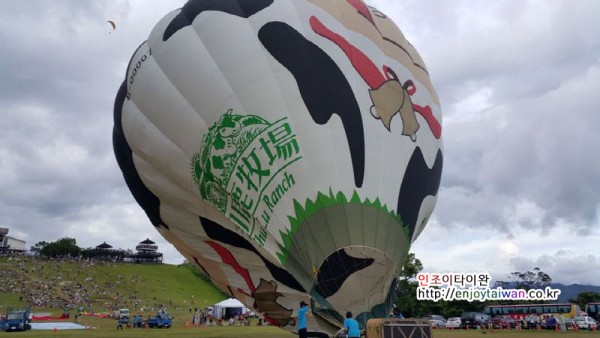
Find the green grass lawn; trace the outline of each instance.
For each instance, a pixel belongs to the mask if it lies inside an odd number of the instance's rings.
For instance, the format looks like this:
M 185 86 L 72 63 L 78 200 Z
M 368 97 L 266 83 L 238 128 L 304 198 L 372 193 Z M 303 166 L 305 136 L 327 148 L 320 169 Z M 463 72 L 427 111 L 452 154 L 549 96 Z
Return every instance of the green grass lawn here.
M 55 333 L 51 331 L 28 331 L 24 333 L 15 333 L 14 336 L 39 338 L 58 337 L 81 337 L 85 338 L 116 337 L 124 338 L 135 337 L 191 337 L 200 338 L 205 337 L 216 338 L 253 337 L 276 338 L 291 338 L 297 336 L 279 328 L 260 326 L 224 326 L 220 327 L 212 326 L 204 328 L 192 327 L 186 328 L 178 326 L 168 329 L 125 329 L 121 331 L 116 331 L 116 321 L 109 319 L 90 319 L 87 323 L 96 325 L 96 329 L 82 330 L 60 330 Z M 478 330 L 432 330 L 432 338 L 474 338 L 478 337 L 513 338 L 555 338 L 559 337 L 570 338 L 581 338 L 600 337 L 600 332 L 596 331 L 563 332 L 545 331 L 538 331 L 494 330 L 494 332 Z M 8 334 L 0 333 L 7 336 Z
M 435 338 L 471 338 L 482 337 L 507 338 L 555 338 L 559 337 L 570 338 L 600 337 L 600 331 L 585 331 L 573 332 L 569 331 L 565 332 L 556 332 L 552 330 L 531 331 L 525 330 L 521 331 L 513 330 L 494 330 L 492 334 L 489 330 L 484 331 L 480 330 L 433 330 L 432 336 Z
M 214 338 L 239 337 L 291 338 L 297 336 L 277 327 L 255 326 L 224 326 L 218 327 L 214 326 L 204 327 L 190 327 L 186 329 L 182 326 L 178 325 L 168 329 L 125 329 L 121 331 L 116 331 L 116 320 L 108 319 L 90 320 L 88 322 L 96 327 L 95 329 L 79 330 L 59 330 L 55 333 L 51 330 L 35 330 L 16 334 L 21 337 L 87 337 L 91 338 L 110 337 L 119 337 L 123 338 L 134 337 L 208 337 Z
M 108 263 L 85 266 L 80 263 L 69 262 L 41 261 L 34 258 L 21 258 L 18 262 L 0 256 L 0 313 L 5 312 L 8 307 L 20 307 L 27 306 L 26 299 L 22 299 L 22 295 L 10 292 L 8 284 L 16 278 L 26 285 L 34 285 L 40 281 L 52 282 L 53 286 L 46 291 L 57 297 L 68 296 L 63 286 L 67 285 L 80 285 L 88 290 L 94 312 L 102 312 L 111 307 L 129 307 L 132 315 L 138 314 L 144 317 L 155 314 L 154 310 L 141 312 L 141 308 L 132 306 L 134 300 L 145 306 L 156 304 L 165 304 L 173 317 L 173 327 L 168 329 L 125 329 L 121 331 L 116 330 L 117 323 L 116 319 L 81 316 L 76 323 L 95 328 L 86 330 L 32 331 L 11 334 L 0 332 L 0 337 L 8 336 L 31 337 L 161 337 L 209 337 L 213 338 L 242 337 L 288 338 L 298 336 L 277 327 L 257 326 L 255 321 L 249 326 L 209 326 L 205 328 L 191 327 L 185 328 L 185 323 L 191 320 L 190 308 L 204 308 L 227 298 L 193 268 L 188 265 Z M 499 338 L 551 338 L 562 337 L 569 338 L 600 337 L 600 331 L 585 331 L 573 332 L 497 330 L 493 332 L 478 330 L 433 330 L 432 338 L 475 338 L 484 335 Z M 55 316 L 62 314 L 62 308 L 32 308 L 32 312 L 50 312 Z M 70 322 L 75 322 L 74 313 L 72 309 Z
M 25 303 L 21 300 L 20 299 L 20 295 L 3 292 L 0 292 L 0 313 L 1 313 L 5 312 L 5 308 L 10 307 L 21 307 L 25 305 Z
M 18 280 L 20 289 L 40 288 L 38 283 L 53 285 L 46 292 L 56 298 L 67 299 L 76 290 L 85 290 L 86 294 L 91 300 L 89 304 L 93 312 L 108 312 L 115 308 L 130 308 L 133 315 L 142 308 L 155 308 L 161 305 L 165 306 L 172 312 L 185 309 L 210 306 L 228 297 L 199 274 L 197 270 L 188 265 L 113 263 L 107 263 L 88 265 L 82 263 L 50 261 L 29 257 L 19 257 L 18 260 L 0 257 L 0 271 L 13 280 Z M 10 292 L 7 280 L 0 280 L 4 285 L 0 290 L 0 306 L 4 308 L 14 306 L 27 306 L 26 299 L 20 300 L 21 294 Z M 34 312 L 43 312 L 62 313 L 62 305 L 44 309 L 32 307 Z M 25 288 L 21 285 L 32 285 Z
M 28 306 L 25 295 L 10 292 L 9 284 L 18 279 L 18 287 L 27 290 L 23 285 L 37 285 L 42 282 L 53 286 L 46 291 L 56 297 L 68 298 L 69 291 L 65 291 L 64 286 L 80 286 L 87 289 L 87 293 L 91 298 L 92 312 L 109 312 L 111 308 L 129 307 L 132 316 L 137 313 L 145 318 L 149 315 L 154 316 L 157 311 L 147 309 L 155 304 L 165 305 L 173 317 L 173 327 L 169 329 L 126 329 L 122 331 L 116 331 L 117 323 L 116 319 L 82 316 L 75 320 L 76 310 L 71 310 L 69 321 L 95 328 L 86 330 L 59 330 L 55 333 L 51 330 L 36 330 L 13 334 L 18 336 L 37 337 L 272 337 L 294 337 L 290 332 L 274 327 L 258 327 L 255 320 L 253 326 L 211 327 L 201 328 L 193 327 L 185 328 L 186 322 L 190 321 L 192 316 L 190 309 L 208 307 L 228 297 L 217 289 L 192 267 L 187 265 L 114 263 L 87 265 L 75 262 L 46 261 L 30 257 L 21 257 L 17 260 L 0 257 L 0 269 L 4 274 L 0 290 L 0 313 L 4 313 L 8 307 L 23 307 Z M 45 308 L 41 307 L 32 307 L 32 313 L 49 312 L 58 317 L 63 311 L 62 307 Z M 9 336 L 9 333 L 0 332 L 0 336 Z M 142 313 L 141 306 L 145 308 Z
M 206 308 L 228 297 L 217 289 L 196 269 L 188 265 L 117 263 L 87 264 L 80 262 L 67 262 L 51 261 L 30 257 L 22 257 L 14 258 L 0 257 L 0 313 L 5 313 L 8 307 L 25 307 L 30 306 L 33 313 L 50 313 L 54 316 L 60 316 L 63 312 L 63 306 L 37 307 L 27 303 L 26 293 L 43 285 L 43 294 L 51 295 L 55 299 L 70 300 L 74 293 L 84 291 L 91 301 L 84 304 L 76 304 L 75 308 L 70 310 L 70 321 L 74 322 L 78 307 L 82 305 L 85 312 L 91 308 L 94 313 L 111 312 L 115 309 L 129 308 L 131 315 L 154 316 L 161 306 L 165 306 L 174 319 L 173 324 L 176 328 L 183 328 L 186 321 L 190 321 L 194 308 Z M 96 332 L 110 332 L 116 328 L 116 320 L 81 316 L 77 322 L 100 327 L 100 330 L 90 330 Z M 83 331 L 76 330 L 69 335 L 76 336 Z

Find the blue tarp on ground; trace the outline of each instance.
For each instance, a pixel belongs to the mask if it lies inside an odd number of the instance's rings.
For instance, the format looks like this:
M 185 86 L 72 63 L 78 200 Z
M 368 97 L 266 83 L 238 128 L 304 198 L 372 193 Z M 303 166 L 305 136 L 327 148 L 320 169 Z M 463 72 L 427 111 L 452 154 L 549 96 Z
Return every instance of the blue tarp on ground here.
M 55 328 L 58 330 L 81 329 L 85 329 L 86 327 L 82 325 L 77 324 L 70 322 L 45 322 L 41 323 L 31 323 L 32 330 L 54 330 Z

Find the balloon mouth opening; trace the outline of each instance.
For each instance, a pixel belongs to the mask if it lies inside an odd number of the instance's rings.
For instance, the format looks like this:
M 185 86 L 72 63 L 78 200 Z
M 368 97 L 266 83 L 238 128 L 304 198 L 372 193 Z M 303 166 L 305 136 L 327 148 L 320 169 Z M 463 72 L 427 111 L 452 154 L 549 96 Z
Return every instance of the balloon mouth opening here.
M 386 252 L 376 248 L 358 245 L 353 245 L 340 248 L 329 255 L 322 263 L 316 271 L 313 287 L 322 297 L 329 298 L 343 287 L 356 286 L 370 294 L 378 292 L 372 288 L 377 282 L 399 273 L 399 265 Z M 364 286 L 371 286 L 366 290 Z
M 386 303 L 390 293 L 390 287 L 399 271 L 398 263 L 382 250 L 364 246 L 348 246 L 339 249 L 332 253 L 322 263 L 315 276 L 315 281 L 311 289 L 311 295 L 314 301 L 313 311 L 329 322 L 344 322 L 343 312 L 350 311 L 368 317 L 377 316 L 367 304 L 382 304 Z M 347 297 L 350 293 L 354 297 Z M 330 304 L 336 304 L 335 308 Z

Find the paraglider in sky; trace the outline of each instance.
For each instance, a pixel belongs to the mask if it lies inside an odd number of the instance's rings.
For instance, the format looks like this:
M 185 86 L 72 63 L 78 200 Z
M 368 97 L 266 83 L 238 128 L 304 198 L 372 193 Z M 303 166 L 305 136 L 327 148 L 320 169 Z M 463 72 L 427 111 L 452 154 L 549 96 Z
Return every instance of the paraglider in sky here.
M 163 17 L 133 55 L 115 102 L 114 151 L 128 187 L 157 230 L 190 261 L 198 265 L 220 288 L 255 311 L 272 324 L 291 330 L 295 329 L 299 301 L 309 301 L 317 326 L 308 330 L 333 332 L 342 326 L 345 312 L 351 311 L 362 326 L 370 318 L 386 316 L 391 309 L 395 284 L 411 244 L 425 227 L 436 202 L 443 161 L 441 114 L 439 101 L 422 58 L 387 16 L 359 0 L 306 0 L 284 1 L 262 0 L 195 0 Z
M 108 20 L 107 23 L 109 24 L 113 31 L 114 30 L 116 29 L 116 25 L 114 21 L 110 20 Z

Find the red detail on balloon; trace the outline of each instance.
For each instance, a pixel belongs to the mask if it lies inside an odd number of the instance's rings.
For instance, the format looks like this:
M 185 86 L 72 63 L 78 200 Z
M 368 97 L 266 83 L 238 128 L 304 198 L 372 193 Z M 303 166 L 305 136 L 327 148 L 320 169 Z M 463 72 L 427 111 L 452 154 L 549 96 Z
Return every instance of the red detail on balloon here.
M 364 53 L 354 46 L 341 36 L 327 28 L 319 19 L 312 15 L 309 20 L 312 29 L 318 34 L 328 39 L 338 45 L 346 55 L 354 67 L 366 83 L 372 88 L 377 88 L 386 81 L 385 77 L 380 73 L 377 67 Z
M 411 96 L 416 92 L 416 88 L 413 81 L 411 80 L 407 80 L 403 85 L 403 89 Z
M 386 80 L 394 80 L 399 81 L 397 74 L 389 67 L 387 65 L 383 65 L 383 67 L 382 68 L 386 78 L 388 79 Z
M 237 273 L 244 279 L 252 295 L 256 290 L 256 289 L 251 280 L 248 270 L 240 266 L 231 252 L 221 245 L 215 242 L 211 241 L 204 241 L 214 249 L 221 258 L 222 262 L 226 264 L 231 266 L 234 270 Z M 269 317 L 266 313 L 264 316 L 264 320 L 274 325 L 278 325 L 278 321 Z M 250 295 L 243 290 L 238 287 L 238 291 L 250 297 L 255 298 L 251 295 Z
M 254 293 L 255 289 L 249 274 L 248 270 L 240 266 L 233 255 L 226 248 L 215 242 L 211 241 L 204 241 L 209 245 L 217 252 L 221 258 L 222 262 L 231 266 L 245 281 L 251 293 Z
M 368 8 L 361 0 L 347 0 L 347 2 L 355 8 L 358 12 L 375 26 L 376 26 L 374 21 Z
M 400 81 L 397 75 L 388 65 L 383 65 L 383 75 L 379 70 L 372 60 L 364 53 L 341 36 L 328 28 L 315 16 L 311 16 L 309 22 L 312 29 L 318 34 L 335 43 L 343 51 L 350 61 L 355 69 L 371 89 L 378 89 L 385 81 L 392 80 Z M 430 106 L 422 106 L 412 103 L 413 110 L 423 116 L 434 136 L 438 140 L 441 136 L 441 125 L 432 112 Z M 411 97 L 416 93 L 416 86 L 412 80 L 407 80 L 402 86 Z M 346 0 L 352 5 L 362 14 L 359 8 L 361 3 L 364 6 L 360 0 Z
M 413 103 L 413 110 L 421 114 L 427 123 L 435 138 L 438 139 L 441 137 L 441 133 L 442 129 L 441 125 L 438 121 L 433 114 L 431 109 L 428 105 L 424 107 Z

